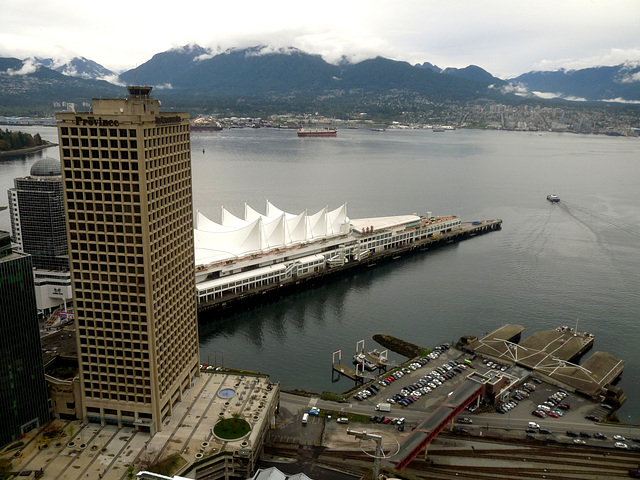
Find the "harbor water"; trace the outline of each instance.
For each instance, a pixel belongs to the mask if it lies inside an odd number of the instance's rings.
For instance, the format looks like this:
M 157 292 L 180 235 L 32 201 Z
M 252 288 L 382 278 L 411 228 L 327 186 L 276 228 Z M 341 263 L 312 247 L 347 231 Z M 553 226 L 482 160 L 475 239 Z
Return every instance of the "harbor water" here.
M 343 362 L 349 364 L 358 341 L 364 339 L 366 349 L 380 348 L 371 338 L 375 333 L 387 333 L 429 348 L 442 341 L 455 342 L 462 334 L 482 335 L 508 322 L 525 326 L 524 337 L 538 330 L 566 325 L 595 334 L 594 351 L 608 351 L 627 362 L 619 384 L 630 399 L 618 414 L 622 422 L 640 423 L 640 385 L 633 380 L 640 374 L 638 341 L 640 308 L 640 138 L 631 138 L 531 132 L 393 130 L 381 131 L 340 129 L 336 138 L 298 138 L 294 132 L 262 128 L 192 133 L 193 190 L 194 208 L 219 222 L 221 205 L 241 217 L 245 202 L 263 213 L 266 199 L 284 211 L 314 213 L 325 206 L 332 210 L 347 201 L 349 218 L 407 214 L 459 215 L 463 221 L 503 219 L 502 230 L 355 273 L 292 294 L 269 304 L 222 318 L 209 314 L 200 315 L 201 362 L 268 373 L 286 389 L 341 392 L 353 385 L 348 379 L 332 380 L 331 365 L 333 351 L 342 350 Z M 35 154 L 0 159 L 0 187 L 6 192 L 17 176 L 27 175 L 33 162 L 45 155 L 59 158 L 56 147 Z M 31 127 L 22 129 L 56 141 L 55 128 Z M 8 212 L 0 212 L 0 229 L 10 230 Z M 561 201 L 553 204 L 545 199 L 548 194 L 557 194 Z M 391 360 L 403 360 L 394 353 Z

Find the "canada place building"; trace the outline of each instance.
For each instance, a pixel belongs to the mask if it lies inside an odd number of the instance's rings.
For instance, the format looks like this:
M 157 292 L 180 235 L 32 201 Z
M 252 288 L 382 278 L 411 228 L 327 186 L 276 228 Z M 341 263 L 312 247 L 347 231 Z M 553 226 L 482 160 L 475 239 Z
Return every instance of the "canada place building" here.
M 93 99 L 93 112 L 57 114 L 70 265 L 73 288 L 84 418 L 89 421 L 133 426 L 152 433 L 162 429 L 162 423 L 199 373 L 199 357 L 194 256 L 190 139 L 188 113 L 161 113 L 159 100 L 150 98 L 151 87 L 128 87 L 128 99 Z

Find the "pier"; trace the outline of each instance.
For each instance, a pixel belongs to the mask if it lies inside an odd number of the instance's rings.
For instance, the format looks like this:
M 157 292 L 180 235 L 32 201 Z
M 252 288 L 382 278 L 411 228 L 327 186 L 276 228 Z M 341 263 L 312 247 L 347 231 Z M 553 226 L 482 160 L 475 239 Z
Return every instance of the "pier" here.
M 593 347 L 594 337 L 591 333 L 580 333 L 575 329 L 564 326 L 553 330 L 539 331 L 517 344 L 513 340 L 518 340 L 524 327 L 517 325 L 506 325 L 466 345 L 464 349 L 486 358 L 521 366 L 531 371 L 548 382 L 596 398 L 602 396 L 609 386 L 623 371 L 625 361 L 605 352 L 596 352 L 582 365 L 576 363 L 581 355 Z
M 282 280 L 251 288 L 234 293 L 226 293 L 223 297 L 198 304 L 198 311 L 203 313 L 208 312 L 231 311 L 236 308 L 262 304 L 288 294 L 293 291 L 311 286 L 318 282 L 329 281 L 338 276 L 342 276 L 357 269 L 370 268 L 385 262 L 396 261 L 407 255 L 412 255 L 442 247 L 488 233 L 500 230 L 502 226 L 502 219 L 468 222 L 461 223 L 459 228 L 410 243 L 398 245 L 370 255 L 358 261 L 345 262 L 341 265 L 329 266 L 319 271 Z

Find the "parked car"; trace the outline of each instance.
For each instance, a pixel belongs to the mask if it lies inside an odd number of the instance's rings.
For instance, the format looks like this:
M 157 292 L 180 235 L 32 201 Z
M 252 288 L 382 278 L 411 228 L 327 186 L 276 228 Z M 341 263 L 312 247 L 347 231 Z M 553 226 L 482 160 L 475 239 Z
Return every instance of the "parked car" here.
M 593 436 L 595 439 L 599 439 L 606 440 L 607 438 L 607 436 L 605 434 L 598 432 L 593 435 Z

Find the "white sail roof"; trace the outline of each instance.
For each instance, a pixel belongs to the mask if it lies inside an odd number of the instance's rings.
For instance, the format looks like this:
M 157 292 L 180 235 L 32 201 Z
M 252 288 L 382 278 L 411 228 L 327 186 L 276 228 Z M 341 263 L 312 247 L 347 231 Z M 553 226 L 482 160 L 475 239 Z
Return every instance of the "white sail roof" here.
M 290 247 L 295 245 L 348 233 L 350 228 L 345 204 L 329 212 L 327 206 L 311 216 L 306 211 L 296 214 L 287 213 L 277 208 L 267 201 L 266 211 L 268 215 L 262 215 L 245 203 L 244 219 L 239 218 L 222 206 L 221 213 L 221 223 L 219 224 L 209 219 L 198 211 L 196 218 L 195 241 L 195 257 L 197 266 L 241 257 L 252 254 L 267 252 L 276 248 Z

